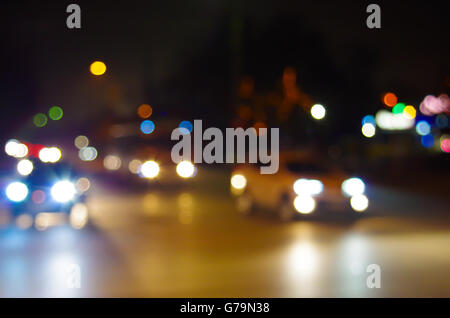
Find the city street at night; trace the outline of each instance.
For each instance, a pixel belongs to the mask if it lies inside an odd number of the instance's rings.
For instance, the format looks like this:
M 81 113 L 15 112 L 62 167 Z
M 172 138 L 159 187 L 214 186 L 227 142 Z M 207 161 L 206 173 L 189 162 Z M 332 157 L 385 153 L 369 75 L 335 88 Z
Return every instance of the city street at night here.
M 275 314 L 279 317 L 301 315 L 310 304 L 319 316 L 328 308 L 335 315 L 343 309 L 360 315 L 385 303 L 415 311 L 415 305 L 438 311 L 433 303 L 450 299 L 450 51 L 448 10 L 438 1 L 356 1 L 126 0 L 52 1 L 20 0 L 4 2 L 0 11 L 0 261 L 0 301 L 39 312 L 61 313 L 56 306 L 81 309 L 83 315 L 92 311 L 78 302 L 110 309 L 118 315 L 120 306 L 132 307 L 135 313 L 163 311 L 162 317 L 187 313 L 217 316 L 233 313 Z M 353 301 L 365 306 L 362 312 L 352 305 Z
M 401 208 L 390 206 L 393 193 L 385 189 L 372 189 L 373 195 L 382 202 L 363 218 L 357 219 L 334 215 L 282 223 L 263 211 L 252 217 L 243 217 L 235 210 L 231 197 L 222 193 L 220 189 L 207 191 L 200 189 L 165 192 L 150 190 L 137 194 L 123 194 L 111 189 L 101 191 L 89 201 L 93 224 L 78 231 L 66 226 L 50 228 L 45 231 L 12 229 L 0 231 L 0 276 L 2 297 L 56 296 L 67 297 L 302 297 L 419 297 L 450 296 L 450 284 L 447 278 L 450 261 L 448 246 L 450 237 L 448 216 L 438 216 L 448 208 L 448 202 L 438 202 L 402 193 L 397 194 L 402 197 Z M 373 263 L 380 264 L 382 271 L 381 289 L 367 289 L 366 284 L 366 266 Z M 81 289 L 67 289 L 65 271 L 73 263 L 81 265 Z M 214 172 L 217 176 L 227 186 L 224 173 Z M 434 213 L 430 215 L 426 205 L 433 201 Z

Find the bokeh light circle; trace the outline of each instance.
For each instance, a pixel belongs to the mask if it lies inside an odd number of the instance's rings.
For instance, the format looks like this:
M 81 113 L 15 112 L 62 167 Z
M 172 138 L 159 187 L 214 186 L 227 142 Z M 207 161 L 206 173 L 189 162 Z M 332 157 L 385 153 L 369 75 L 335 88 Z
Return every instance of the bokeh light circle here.
M 397 97 L 394 93 L 388 92 L 383 97 L 383 102 L 386 106 L 390 107 L 394 107 L 397 103 L 398 101 Z
M 90 70 L 92 74 L 98 76 L 103 75 L 106 71 L 106 66 L 103 62 L 99 61 L 94 61 L 90 66 Z
M 429 134 L 431 130 L 430 124 L 427 121 L 423 120 L 418 122 L 417 121 L 416 127 L 416 131 L 419 135 L 424 136 Z
M 81 136 L 77 136 L 74 141 L 74 145 L 79 149 L 81 149 L 86 148 L 89 144 L 89 140 L 86 136 L 80 135 Z
M 79 158 L 83 161 L 92 161 L 96 159 L 98 154 L 96 148 L 92 147 L 88 147 L 80 149 L 79 154 Z
M 362 125 L 367 124 L 373 124 L 371 125 L 376 126 L 376 120 L 374 116 L 372 115 L 367 115 L 363 117 L 362 121 Z
M 39 113 L 34 116 L 33 121 L 34 125 L 41 128 L 42 127 L 43 127 L 47 124 L 48 120 L 47 116 L 46 115 L 42 113 Z
M 315 104 L 311 109 L 311 114 L 314 119 L 320 120 L 324 118 L 326 114 L 326 110 L 324 106 L 320 104 Z
M 193 128 L 193 126 L 191 122 L 186 120 L 184 121 L 182 121 L 179 125 L 180 130 L 182 133 L 183 134 L 188 134 L 192 132 Z
M 239 174 L 234 174 L 236 175 L 233 175 L 230 181 L 233 188 L 238 189 L 243 189 L 246 187 L 247 181 L 245 177 L 243 175 Z
M 140 128 L 143 134 L 150 134 L 154 131 L 155 127 L 155 124 L 150 120 L 145 120 L 141 123 Z
M 414 119 L 416 117 L 416 113 L 417 113 L 415 108 L 411 105 L 406 105 L 403 111 L 403 115 L 407 118 L 410 119 Z
M 450 140 L 448 137 L 447 139 L 443 139 L 441 142 L 441 149 L 443 152 L 450 153 Z
M 402 114 L 405 108 L 405 104 L 403 103 L 397 103 L 392 109 L 392 113 L 397 114 Z
M 103 162 L 105 169 L 110 170 L 117 170 L 121 168 L 122 162 L 119 156 L 115 155 L 108 155 L 104 158 Z
M 55 120 L 60 120 L 63 116 L 63 111 L 61 107 L 57 106 L 54 106 L 50 108 L 48 114 L 51 119 L 57 121 Z
M 431 148 L 434 144 L 434 139 L 433 135 L 429 134 L 427 135 L 422 136 L 421 141 L 422 145 L 426 148 Z
M 194 176 L 195 174 L 195 166 L 189 161 L 182 161 L 178 163 L 176 167 L 176 171 L 179 176 L 183 178 L 189 178 Z
M 316 206 L 316 204 L 315 200 L 312 197 L 304 195 L 302 195 L 296 197 L 293 203 L 295 208 L 299 213 L 303 214 L 307 214 L 312 213 Z
M 153 110 L 151 106 L 147 104 L 143 104 L 139 106 L 137 112 L 139 117 L 140 117 L 144 119 L 149 118 L 152 114 Z
M 23 159 L 19 161 L 17 165 L 17 169 L 18 173 L 24 176 L 30 175 L 34 168 L 33 162 L 27 159 Z
M 374 136 L 376 132 L 376 126 L 371 123 L 365 123 L 362 127 L 361 129 L 362 133 L 365 137 L 370 138 Z
M 148 161 L 147 161 L 142 164 L 140 168 L 140 173 L 141 173 L 143 177 L 151 179 L 155 178 L 159 173 L 160 169 L 159 164 L 156 162 L 152 160 Z

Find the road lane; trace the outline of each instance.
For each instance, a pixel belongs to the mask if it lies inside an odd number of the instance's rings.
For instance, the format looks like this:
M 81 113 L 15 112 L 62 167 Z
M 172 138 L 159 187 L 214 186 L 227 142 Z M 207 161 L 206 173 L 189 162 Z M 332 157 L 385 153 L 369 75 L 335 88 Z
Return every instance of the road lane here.
M 356 220 L 336 218 L 281 223 L 264 213 L 249 218 L 243 217 L 236 212 L 230 196 L 220 191 L 206 190 L 149 191 L 137 194 L 103 188 L 89 199 L 92 225 L 79 231 L 66 227 L 54 228 L 44 231 L 9 229 L 0 231 L 0 296 L 72 296 L 203 297 L 320 297 L 450 296 L 449 266 L 450 258 L 448 247 L 450 236 L 448 219 L 417 213 L 407 216 L 403 212 L 390 216 L 387 212 Z M 378 264 L 381 268 L 381 289 L 369 289 L 366 285 L 366 269 L 369 264 Z M 67 266 L 71 264 L 78 264 L 81 269 L 81 289 L 67 289 Z M 389 202 L 381 191 L 376 192 L 380 202 Z M 407 209 L 413 197 L 401 196 Z

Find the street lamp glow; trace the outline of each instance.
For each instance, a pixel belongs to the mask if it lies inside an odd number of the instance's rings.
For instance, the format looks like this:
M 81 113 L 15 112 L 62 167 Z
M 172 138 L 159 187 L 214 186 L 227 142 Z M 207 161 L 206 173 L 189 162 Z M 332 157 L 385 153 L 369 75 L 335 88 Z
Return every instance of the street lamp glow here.
M 92 74 L 98 76 L 103 75 L 106 71 L 106 66 L 103 62 L 99 61 L 94 61 L 90 66 L 90 70 Z
M 311 109 L 311 114 L 314 119 L 320 120 L 324 118 L 326 114 L 326 110 L 323 105 L 319 104 L 315 104 Z

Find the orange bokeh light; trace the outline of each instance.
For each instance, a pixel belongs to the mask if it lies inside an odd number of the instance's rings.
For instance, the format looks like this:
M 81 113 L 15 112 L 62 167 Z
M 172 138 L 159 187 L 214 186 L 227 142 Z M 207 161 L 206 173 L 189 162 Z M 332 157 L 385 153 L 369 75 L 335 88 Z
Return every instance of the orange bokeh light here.
M 144 119 L 149 118 L 152 114 L 152 107 L 150 105 L 146 104 L 142 104 L 142 105 L 138 107 L 138 111 L 137 112 L 139 116 L 140 117 Z
M 391 107 L 395 106 L 398 102 L 397 96 L 393 93 L 389 93 L 391 92 L 387 93 L 386 93 L 383 98 L 383 101 L 386 106 Z

